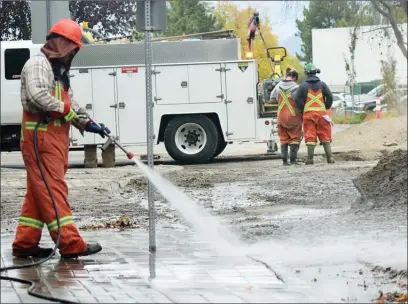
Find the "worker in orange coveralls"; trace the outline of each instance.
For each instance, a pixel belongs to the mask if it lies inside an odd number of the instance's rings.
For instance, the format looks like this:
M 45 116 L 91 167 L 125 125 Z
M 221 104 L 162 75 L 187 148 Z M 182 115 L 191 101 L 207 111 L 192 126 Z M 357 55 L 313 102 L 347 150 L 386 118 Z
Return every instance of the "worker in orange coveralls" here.
M 307 63 L 304 68 L 306 76 L 308 77 L 304 83 L 300 85 L 296 93 L 295 101 L 299 109 L 303 114 L 304 132 L 305 141 L 307 146 L 307 150 L 308 156 L 305 164 L 310 165 L 314 163 L 314 151 L 317 144 L 317 139 L 319 139 L 324 148 L 328 164 L 329 163 L 335 163 L 331 150 L 332 134 L 332 123 L 331 119 L 327 113 L 327 110 L 331 108 L 333 101 L 333 97 L 331 92 L 327 85 L 318 78 L 316 74 L 321 72 L 311 63 Z
M 276 85 L 270 96 L 271 102 L 278 103 L 277 120 L 278 135 L 281 143 L 281 157 L 284 165 L 288 165 L 288 150 L 290 146 L 290 164 L 296 164 L 298 150 L 302 137 L 302 116 L 299 112 L 293 99 L 293 95 L 299 87 L 296 83 L 299 76 L 298 72 L 292 68 L 288 68 L 286 71 L 285 79 Z
M 47 41 L 39 53 L 28 60 L 23 68 L 21 75 L 21 99 L 23 110 L 21 141 L 21 150 L 27 173 L 27 187 L 15 239 L 12 245 L 13 255 L 20 258 L 31 257 L 46 257 L 52 253 L 52 249 L 39 247 L 43 227 L 45 223 L 53 240 L 56 243 L 58 229 L 56 217 L 52 202 L 38 167 L 33 142 L 34 128 L 38 122 L 42 122 L 37 132 L 38 146 L 42 167 L 56 203 L 60 218 L 61 236 L 59 247 L 59 252 L 62 258 L 74 258 L 94 254 L 101 251 L 102 247 L 98 243 L 88 244 L 83 240 L 74 224 L 70 206 L 68 202 L 68 188 L 64 178 L 68 168 L 69 136 L 71 122 L 84 135 L 84 131 L 95 133 L 104 137 L 104 131 L 111 133 L 104 125 L 99 126 L 87 118 L 86 111 L 70 99 L 69 71 L 73 58 L 82 46 L 81 42 L 82 32 L 80 26 L 73 21 L 64 19 L 57 22 L 51 29 L 47 37 Z

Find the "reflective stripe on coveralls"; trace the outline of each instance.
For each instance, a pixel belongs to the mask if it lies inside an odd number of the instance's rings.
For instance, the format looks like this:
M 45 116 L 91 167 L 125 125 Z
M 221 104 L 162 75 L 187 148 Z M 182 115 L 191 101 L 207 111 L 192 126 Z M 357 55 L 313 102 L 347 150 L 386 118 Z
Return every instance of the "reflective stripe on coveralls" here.
M 300 113 L 296 110 L 296 106 L 292 98 L 291 92 L 286 93 L 282 90 L 280 90 L 278 100 L 278 104 L 279 106 L 277 111 L 278 119 L 278 134 L 281 144 L 300 144 L 302 137 L 302 121 Z
M 33 142 L 34 128 L 41 117 L 23 110 L 21 150 L 27 173 L 27 190 L 22 207 L 20 219 L 13 245 L 13 256 L 25 256 L 39 253 L 39 244 L 44 223 L 46 223 L 52 239 L 56 241 L 58 228 L 54 209 L 37 164 Z M 39 125 L 37 136 L 38 140 L 38 149 L 41 156 L 41 163 L 44 168 L 44 172 L 55 200 L 60 217 L 61 231 L 61 237 L 59 249 L 61 254 L 82 254 L 86 249 L 86 245 L 75 226 L 68 201 L 68 188 L 64 178 L 68 166 L 69 140 L 70 123 L 64 123 L 59 119 L 55 119 Z M 66 103 L 71 103 L 68 93 L 62 89 L 62 85 L 58 81 L 52 95 Z
M 317 92 L 313 92 L 313 90 L 309 89 L 308 92 L 304 110 L 303 120 L 304 126 L 304 133 L 306 145 L 317 145 L 317 138 L 322 143 L 328 142 L 332 142 L 331 134 L 332 132 L 331 127 L 331 123 L 328 122 L 322 117 L 327 114 L 327 112 L 323 97 L 322 91 L 320 88 Z
M 307 101 L 305 105 L 304 112 L 321 111 L 322 111 L 326 112 L 326 108 L 324 103 L 323 100 L 323 95 L 319 89 L 320 93 L 316 95 L 315 95 L 310 92 L 309 91 L 307 96 L 309 100 Z M 317 104 L 319 106 L 314 106 Z
M 285 94 L 281 89 L 279 94 L 281 98 L 279 101 L 279 106 L 277 112 L 277 114 L 278 116 L 285 105 L 289 110 L 293 117 L 294 116 L 296 115 L 295 111 L 293 107 L 290 103 L 289 101 L 289 97 L 291 97 L 291 93 Z

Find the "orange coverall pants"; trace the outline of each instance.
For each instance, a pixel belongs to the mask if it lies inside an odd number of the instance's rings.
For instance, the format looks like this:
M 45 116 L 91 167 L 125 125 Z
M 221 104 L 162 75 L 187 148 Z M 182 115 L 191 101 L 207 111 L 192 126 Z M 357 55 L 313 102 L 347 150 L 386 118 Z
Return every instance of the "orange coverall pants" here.
M 33 142 L 34 128 L 41 117 L 25 111 L 23 113 L 21 147 L 22 154 L 27 174 L 27 190 L 23 203 L 15 238 L 12 245 L 13 255 L 17 257 L 37 254 L 40 249 L 39 245 L 43 227 L 45 223 L 54 242 L 57 238 L 57 222 L 53 205 L 37 164 Z M 74 223 L 68 199 L 68 188 L 64 178 L 68 168 L 69 137 L 70 123 L 63 123 L 57 119 L 51 121 L 47 124 L 41 124 L 37 132 L 38 146 L 42 167 L 54 198 L 60 218 L 61 230 L 61 236 L 59 250 L 61 254 L 82 254 L 86 249 L 87 245 L 80 235 Z M 60 99 L 66 103 L 70 102 L 68 93 L 60 90 Z
M 302 117 L 297 108 L 291 96 L 289 96 L 281 91 L 278 100 L 278 115 L 277 119 L 278 123 L 277 126 L 278 130 L 278 134 L 281 144 L 300 144 L 302 137 Z
M 314 112 L 305 112 L 303 116 L 304 129 L 304 133 L 306 145 L 317 145 L 317 138 L 322 143 L 328 142 L 332 142 L 332 127 L 331 123 L 325 120 L 322 116 L 328 114 L 325 112 L 318 111 Z

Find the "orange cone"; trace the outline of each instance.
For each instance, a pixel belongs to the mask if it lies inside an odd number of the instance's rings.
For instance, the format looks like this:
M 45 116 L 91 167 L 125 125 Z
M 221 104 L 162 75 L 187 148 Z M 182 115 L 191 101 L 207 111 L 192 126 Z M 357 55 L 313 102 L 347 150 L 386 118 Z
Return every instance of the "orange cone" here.
M 327 113 L 330 118 L 332 118 L 332 109 L 331 108 L 327 110 Z

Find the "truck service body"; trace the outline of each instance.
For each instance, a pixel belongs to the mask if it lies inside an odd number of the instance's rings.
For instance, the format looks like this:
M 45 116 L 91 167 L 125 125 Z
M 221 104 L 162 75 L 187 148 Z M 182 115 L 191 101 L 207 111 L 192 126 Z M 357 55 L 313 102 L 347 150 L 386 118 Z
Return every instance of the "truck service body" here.
M 171 157 L 180 162 L 188 162 L 203 163 L 220 154 L 228 143 L 248 141 L 259 142 L 267 142 L 272 151 L 276 151 L 275 130 L 276 119 L 261 114 L 257 88 L 258 78 L 257 63 L 253 60 L 240 60 L 240 44 L 238 39 L 215 39 L 208 40 L 153 42 L 153 107 L 155 139 L 157 143 L 164 142 Z M 130 44 L 96 44 L 86 45 L 74 59 L 70 73 L 73 99 L 86 109 L 92 118 L 107 125 L 124 145 L 146 145 L 146 118 L 144 49 L 143 42 Z M 15 41 L 13 42 L 1 42 L 1 117 L 2 151 L 19 149 L 22 108 L 20 100 L 20 85 L 19 76 L 24 63 L 31 57 L 40 52 L 41 45 L 36 45 L 29 41 Z M 103 139 L 88 132 L 83 136 L 73 127 L 71 133 L 70 147 L 80 147 L 86 145 L 99 145 L 104 143 Z

